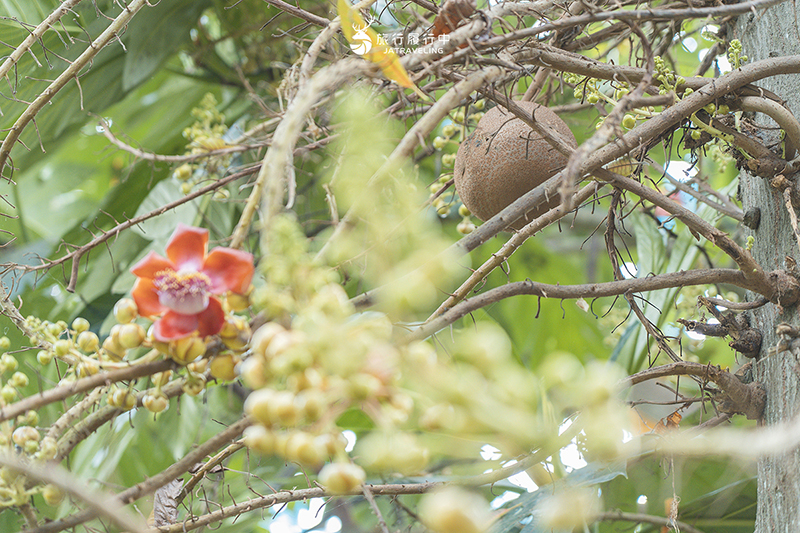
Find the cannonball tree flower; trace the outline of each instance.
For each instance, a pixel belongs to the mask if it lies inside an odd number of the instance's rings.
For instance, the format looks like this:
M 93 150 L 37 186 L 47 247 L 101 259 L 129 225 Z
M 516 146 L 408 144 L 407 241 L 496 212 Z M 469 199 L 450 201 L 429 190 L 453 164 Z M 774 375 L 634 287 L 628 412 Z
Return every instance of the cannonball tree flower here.
M 186 337 L 196 332 L 201 337 L 217 334 L 222 328 L 225 321 L 225 314 L 220 300 L 213 296 L 227 293 L 246 294 L 254 273 L 254 259 L 252 254 L 225 247 L 217 247 L 208 252 L 208 230 L 179 224 L 166 246 L 166 258 L 152 251 L 132 268 L 131 272 L 138 278 L 132 290 L 132 296 L 138 307 L 139 314 L 155 320 L 153 334 L 156 341 L 167 342 Z

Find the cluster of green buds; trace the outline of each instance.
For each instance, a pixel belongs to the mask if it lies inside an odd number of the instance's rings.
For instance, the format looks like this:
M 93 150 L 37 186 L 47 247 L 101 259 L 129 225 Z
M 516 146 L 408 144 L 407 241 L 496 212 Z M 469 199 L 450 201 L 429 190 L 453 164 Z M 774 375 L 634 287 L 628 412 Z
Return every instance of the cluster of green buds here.
M 593 78 L 586 78 L 573 73 L 564 73 L 564 82 L 574 86 L 573 93 L 574 97 L 578 100 L 584 101 L 590 104 L 595 104 L 603 102 L 614 105 L 631 91 L 627 83 L 621 82 L 610 84 L 606 81 Z M 621 124 L 623 128 L 629 130 L 635 127 L 637 120 L 650 116 L 654 110 L 652 108 L 645 110 L 638 110 L 633 113 L 627 113 L 623 118 Z M 596 123 L 596 128 L 600 128 L 604 122 L 602 118 Z M 613 88 L 613 92 L 610 90 L 603 90 L 606 85 Z
M 654 56 L 655 68 L 655 72 L 654 76 L 656 80 L 660 82 L 659 89 L 659 94 L 678 93 L 678 86 L 685 84 L 685 78 L 677 75 L 675 71 L 672 70 L 664 59 L 659 56 Z
M 6 421 L 0 424 L 0 449 L 7 449 L 4 453 L 21 454 L 36 462 L 44 462 L 53 459 L 57 454 L 57 445 L 54 438 L 47 436 L 43 438 L 38 429 L 39 416 L 36 411 L 30 410 L 12 420 Z M 24 476 L 4 467 L 0 469 L 0 509 L 27 504 L 33 495 L 41 494 L 48 505 L 57 505 L 63 498 L 63 492 L 54 485 L 35 485 Z M 0 357 L 0 378 L 2 385 L 0 389 L 0 406 L 5 406 L 23 397 L 23 389 L 29 385 L 29 377 L 19 370 L 19 363 L 12 354 L 5 352 Z M 66 328 L 66 323 L 55 324 L 27 317 L 27 324 L 39 324 L 35 340 L 41 340 L 38 335 L 57 336 L 56 329 Z M 9 338 L 4 336 L 0 338 L 0 350 L 8 350 L 12 347 Z
M 453 123 L 446 124 L 441 129 L 441 134 L 434 139 L 433 145 L 436 150 L 441 151 L 450 146 L 457 148 L 466 135 L 465 125 L 470 122 L 478 122 L 483 116 L 483 110 L 485 106 L 485 101 L 481 99 L 471 104 L 469 109 L 475 112 L 467 116 L 467 122 L 464 121 L 464 110 L 459 110 L 454 114 Z M 431 204 L 441 218 L 446 218 L 451 212 L 454 205 L 458 201 L 454 194 L 446 196 L 440 193 L 441 189 L 452 179 L 456 156 L 455 152 L 442 153 L 441 160 L 443 171 L 437 180 L 429 187 Z M 467 234 L 474 230 L 475 226 L 470 219 L 469 210 L 462 204 L 459 208 L 458 213 L 462 218 L 462 222 L 458 224 L 457 228 L 460 233 Z
M 748 61 L 748 56 L 742 54 L 743 48 L 741 42 L 737 39 L 730 40 L 727 56 L 729 62 L 734 70 L 739 69 L 744 63 Z
M 203 98 L 198 106 L 190 111 L 196 121 L 182 132 L 183 136 L 189 141 L 186 153 L 192 155 L 201 154 L 225 148 L 231 146 L 222 138 L 229 128 L 225 125 L 225 116 L 218 111 L 216 98 L 209 92 Z M 183 194 L 188 194 L 200 180 L 215 178 L 221 169 L 225 168 L 231 161 L 230 154 L 218 157 L 205 159 L 200 163 L 183 163 L 173 171 L 173 177 L 181 183 L 180 187 Z M 228 198 L 229 194 L 227 190 L 221 189 L 215 192 L 214 198 L 222 200 Z

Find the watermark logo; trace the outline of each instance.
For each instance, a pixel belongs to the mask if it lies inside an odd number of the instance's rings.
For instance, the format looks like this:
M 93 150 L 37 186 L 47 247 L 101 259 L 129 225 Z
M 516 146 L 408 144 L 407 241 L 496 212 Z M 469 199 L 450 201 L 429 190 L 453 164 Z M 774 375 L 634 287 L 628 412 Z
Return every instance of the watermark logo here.
M 351 51 L 363 56 L 369 54 L 373 49 L 392 48 L 399 56 L 419 51 L 426 53 L 444 53 L 443 46 L 449 39 L 449 35 L 445 34 L 437 37 L 411 32 L 406 35 L 398 34 L 393 36 L 391 48 L 384 36 L 371 29 L 372 24 L 376 22 L 376 18 L 371 17 L 361 26 L 356 23 L 351 24 L 354 32 L 350 44 Z

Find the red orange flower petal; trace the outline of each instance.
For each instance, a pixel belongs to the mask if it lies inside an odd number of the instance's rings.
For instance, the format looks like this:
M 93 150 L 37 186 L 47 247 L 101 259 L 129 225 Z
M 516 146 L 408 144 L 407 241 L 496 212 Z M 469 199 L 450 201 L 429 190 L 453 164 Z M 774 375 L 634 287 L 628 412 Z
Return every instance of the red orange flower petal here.
M 205 259 L 202 270 L 209 278 L 212 284 L 211 292 L 215 294 L 222 294 L 229 291 L 241 294 L 246 293 L 254 273 L 254 259 L 252 254 L 234 249 L 220 247 L 211 250 Z
M 180 223 L 170 239 L 166 247 L 167 256 L 179 269 L 188 269 L 199 271 L 202 267 L 204 258 L 206 254 L 208 241 L 208 230 L 188 226 L 184 224 Z
M 199 337 L 214 335 L 220 332 L 225 322 L 225 314 L 220 301 L 214 297 L 210 297 L 208 307 L 203 311 L 197 314 Z
M 158 341 L 167 342 L 185 337 L 196 331 L 199 323 L 197 315 L 182 315 L 168 310 L 165 315 L 154 323 L 153 332 L 154 338 Z
M 133 298 L 136 303 L 138 309 L 138 313 L 142 316 L 151 317 L 158 315 L 165 311 L 165 307 L 161 305 L 157 292 L 151 279 L 143 278 L 138 278 L 131 293 Z
M 140 278 L 153 279 L 158 272 L 168 269 L 175 270 L 175 265 L 168 259 L 152 251 L 150 251 L 147 255 L 130 269 L 133 274 Z

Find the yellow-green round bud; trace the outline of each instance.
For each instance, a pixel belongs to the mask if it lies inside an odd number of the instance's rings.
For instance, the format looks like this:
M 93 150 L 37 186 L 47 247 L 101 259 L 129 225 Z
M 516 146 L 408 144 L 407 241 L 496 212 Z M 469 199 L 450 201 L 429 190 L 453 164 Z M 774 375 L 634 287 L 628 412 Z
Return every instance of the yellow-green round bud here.
M 318 478 L 319 483 L 324 486 L 327 492 L 331 494 L 346 494 L 355 491 L 363 484 L 366 479 L 366 475 L 363 469 L 356 465 L 349 463 L 331 463 L 324 466 L 320 472 Z
M 138 315 L 138 309 L 134 300 L 130 298 L 122 298 L 115 304 L 113 312 L 115 318 L 119 324 L 126 324 L 134 320 Z
M 40 350 L 37 354 L 37 361 L 43 366 L 48 365 L 52 360 L 54 355 L 53 352 L 46 350 Z
M 474 223 L 472 223 L 469 219 L 465 219 L 457 225 L 457 230 L 460 234 L 467 235 L 474 231 L 476 227 Z
M 266 385 L 266 366 L 263 357 L 259 355 L 252 355 L 243 361 L 239 366 L 239 373 L 245 385 L 251 389 L 257 389 Z
M 10 354 L 6 353 L 0 356 L 0 366 L 3 372 L 13 372 L 17 370 L 19 365 L 17 359 Z
M 19 388 L 26 387 L 29 383 L 29 379 L 27 375 L 21 372 L 16 372 L 10 377 L 9 384 L 14 387 Z
M 12 387 L 6 383 L 0 390 L 0 398 L 7 404 L 11 403 L 16 400 L 17 394 L 16 390 Z
M 454 121 L 458 123 L 463 123 L 465 118 L 465 114 L 463 109 L 460 109 L 462 110 L 457 111 L 454 116 Z
M 209 365 L 210 375 L 220 381 L 231 381 L 236 379 L 236 366 L 239 361 L 233 354 L 228 353 L 216 356 L 210 361 Z
M 207 348 L 203 340 L 196 336 L 189 336 L 170 342 L 169 346 L 169 350 L 171 358 L 178 363 L 184 365 L 190 363 L 199 357 L 205 354 Z
M 168 370 L 163 372 L 159 372 L 152 375 L 152 381 L 154 385 L 162 387 L 166 385 L 170 380 L 172 376 L 172 370 Z
M 103 342 L 102 347 L 106 355 L 113 361 L 121 361 L 125 357 L 126 351 L 121 345 L 116 341 L 114 336 L 108 336 Z
M 58 447 L 55 439 L 51 437 L 45 437 L 40 444 L 38 453 L 37 458 L 44 460 L 51 460 L 55 458 L 58 452 Z
M 270 405 L 277 392 L 272 389 L 264 388 L 253 391 L 249 394 L 244 403 L 244 412 L 249 415 L 262 424 L 266 426 L 272 425 L 272 419 L 270 411 Z
M 481 496 L 459 487 L 445 487 L 424 496 L 420 504 L 420 517 L 425 525 L 436 533 L 482 533 L 487 530 L 492 521 L 491 511 L 488 502 Z
M 54 352 L 57 357 L 62 357 L 68 354 L 71 350 L 73 345 L 72 342 L 66 339 L 61 339 L 56 341 L 53 346 Z
M 463 204 L 462 203 L 458 210 L 458 214 L 463 217 L 469 217 L 471 214 L 470 210 Z
M 93 353 L 98 351 L 100 345 L 98 336 L 93 331 L 81 331 L 76 338 L 76 343 L 79 349 L 86 353 Z
M 169 402 L 168 398 L 162 393 L 151 392 L 145 395 L 142 403 L 147 410 L 154 413 L 158 413 L 167 409 Z
M 180 181 L 185 181 L 189 179 L 192 175 L 192 167 L 188 163 L 184 163 L 175 169 L 173 174 L 176 179 Z
M 42 490 L 42 496 L 46 504 L 50 506 L 57 506 L 63 501 L 64 497 L 64 493 L 61 489 L 54 485 L 48 483 Z
M 453 167 L 453 166 L 455 162 L 456 155 L 454 154 L 446 154 L 442 155 L 442 165 L 443 165 L 447 167 Z
M 442 129 L 442 133 L 445 137 L 449 138 L 456 134 L 457 132 L 457 128 L 452 124 L 446 124 Z
M 18 426 L 24 425 L 37 426 L 39 423 L 39 416 L 37 412 L 33 410 L 29 410 L 25 413 L 17 417 Z
M 181 386 L 182 391 L 190 396 L 197 396 L 205 389 L 206 383 L 206 379 L 204 375 L 200 374 L 195 374 L 185 378 Z
M 79 378 L 84 378 L 93 375 L 97 374 L 100 370 L 99 365 L 96 360 L 85 360 L 77 365 L 76 369 L 76 373 Z
M 146 336 L 146 330 L 140 325 L 132 322 L 120 326 L 118 340 L 120 346 L 125 349 L 130 349 L 140 347 Z
M 82 317 L 78 317 L 73 320 L 71 327 L 76 334 L 89 330 L 90 324 L 88 320 Z
M 634 116 L 630 114 L 626 114 L 623 119 L 622 122 L 622 126 L 627 129 L 632 129 L 634 128 L 636 124 L 636 120 Z
M 479 99 L 472 104 L 473 108 L 480 111 L 484 109 L 485 107 L 485 100 L 481 99 Z
M 298 431 L 291 436 L 287 441 L 286 445 L 285 456 L 289 461 L 296 461 L 302 465 L 313 467 L 319 467 L 324 462 L 327 452 L 325 446 L 312 435 L 306 432 Z
M 259 424 L 255 424 L 245 429 L 243 433 L 243 437 L 245 445 L 252 450 L 265 455 L 272 455 L 275 451 L 276 437 L 274 433 L 263 426 Z
M 701 131 L 697 129 L 695 129 L 691 131 L 690 135 L 691 139 L 695 140 L 699 140 L 701 136 Z
M 445 147 L 447 143 L 447 139 L 443 138 L 444 137 L 436 136 L 433 141 L 433 145 L 436 150 L 440 150 L 444 148 Z M 463 113 L 462 116 L 463 118 Z
M 10 339 L 6 336 L 2 336 L 1 338 L 0 336 L 0 350 L 6 350 L 10 349 L 11 345 Z
M 40 437 L 39 433 L 33 426 L 23 426 L 16 428 L 12 434 L 12 441 L 19 446 L 24 446 L 26 442 L 32 441 L 38 444 Z

